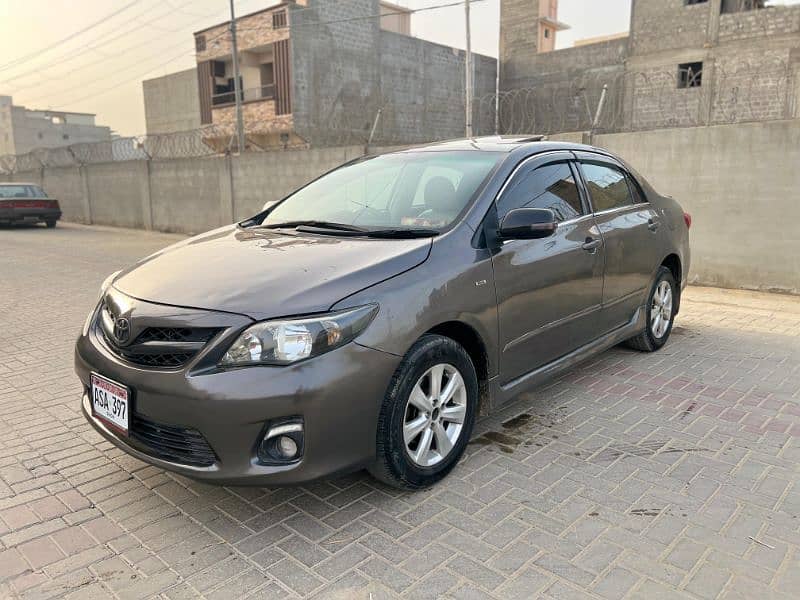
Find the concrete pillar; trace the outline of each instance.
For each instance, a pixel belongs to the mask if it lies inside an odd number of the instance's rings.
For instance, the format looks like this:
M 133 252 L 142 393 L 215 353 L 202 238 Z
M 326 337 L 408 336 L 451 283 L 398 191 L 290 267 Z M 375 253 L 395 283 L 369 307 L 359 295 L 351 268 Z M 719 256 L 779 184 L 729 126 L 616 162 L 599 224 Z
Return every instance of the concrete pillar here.
M 718 87 L 716 77 L 717 71 L 712 52 L 707 51 L 703 63 L 702 84 L 701 91 L 702 91 L 699 109 L 698 121 L 697 125 L 712 125 L 713 109 Z
M 707 47 L 717 45 L 719 38 L 720 18 L 722 7 L 722 0 L 711 0 L 709 3 L 709 18 L 706 43 Z
M 800 48 L 795 48 L 790 51 L 788 70 L 788 77 L 789 77 L 787 89 L 786 118 L 800 118 Z
M 219 183 L 220 192 L 219 196 L 220 204 L 220 223 L 217 225 L 224 225 L 229 224 L 235 221 L 235 195 L 232 163 L 233 159 L 232 155 L 227 155 L 218 161 Z
M 153 230 L 153 216 L 150 179 L 150 160 L 143 161 L 138 161 L 138 166 L 140 171 L 138 176 L 140 191 L 141 207 L 143 219 L 143 226 L 145 230 Z
M 79 165 L 78 167 L 79 175 L 81 180 L 82 196 L 82 210 L 84 223 L 91 225 L 93 221 L 91 202 L 88 179 L 88 171 L 86 165 Z

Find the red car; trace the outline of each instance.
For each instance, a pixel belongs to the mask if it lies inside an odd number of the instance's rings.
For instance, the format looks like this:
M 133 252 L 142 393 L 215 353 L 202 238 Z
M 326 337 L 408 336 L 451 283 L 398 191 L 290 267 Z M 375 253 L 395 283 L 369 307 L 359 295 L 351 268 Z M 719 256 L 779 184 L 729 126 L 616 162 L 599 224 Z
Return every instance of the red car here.
M 44 222 L 48 228 L 54 228 L 62 213 L 57 200 L 48 198 L 47 194 L 38 185 L 27 183 L 0 183 L 0 224 L 35 223 Z

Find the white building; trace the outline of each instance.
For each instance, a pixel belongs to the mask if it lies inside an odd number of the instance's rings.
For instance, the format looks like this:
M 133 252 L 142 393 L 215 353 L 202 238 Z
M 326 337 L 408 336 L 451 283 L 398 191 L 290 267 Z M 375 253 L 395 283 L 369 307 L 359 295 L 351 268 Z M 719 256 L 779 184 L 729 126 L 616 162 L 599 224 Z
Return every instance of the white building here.
M 12 97 L 0 95 L 0 155 L 15 154 L 24 154 L 38 148 L 50 148 L 66 146 L 79 143 L 103 141 L 111 139 L 111 131 L 109 127 L 95 125 L 95 114 L 57 111 L 51 110 L 35 110 L 13 104 Z

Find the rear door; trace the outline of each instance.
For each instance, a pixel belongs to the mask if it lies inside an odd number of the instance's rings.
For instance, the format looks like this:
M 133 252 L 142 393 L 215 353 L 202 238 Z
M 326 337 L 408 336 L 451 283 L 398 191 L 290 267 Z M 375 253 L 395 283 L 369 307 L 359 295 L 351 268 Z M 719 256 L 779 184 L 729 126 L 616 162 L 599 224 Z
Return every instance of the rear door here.
M 655 265 L 659 264 L 659 244 L 658 231 L 662 224 L 660 216 L 648 202 L 638 185 L 621 163 L 609 157 L 586 152 L 577 152 L 583 181 L 592 205 L 596 222 L 603 237 L 605 248 L 605 262 L 603 292 L 603 320 L 606 331 L 616 328 L 627 322 L 634 316 L 636 309 L 644 304 L 652 279 Z
M 508 211 L 515 208 L 550 208 L 560 221 L 554 236 L 542 239 L 505 241 L 492 258 L 498 305 L 502 384 L 507 383 L 583 345 L 599 335 L 596 318 L 601 306 L 602 294 L 603 250 L 601 237 L 588 207 L 582 200 L 577 183 L 577 175 L 569 152 L 558 152 L 531 159 L 519 167 L 499 196 L 495 205 L 499 224 Z

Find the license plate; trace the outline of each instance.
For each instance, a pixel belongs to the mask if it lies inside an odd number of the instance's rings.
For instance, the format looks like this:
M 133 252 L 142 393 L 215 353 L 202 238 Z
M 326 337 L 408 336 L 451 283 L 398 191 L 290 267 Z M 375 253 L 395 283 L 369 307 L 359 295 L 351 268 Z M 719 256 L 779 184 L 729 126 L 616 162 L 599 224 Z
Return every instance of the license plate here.
M 91 373 L 91 398 L 93 414 L 123 433 L 127 435 L 129 427 L 130 392 L 126 386 L 96 374 Z

